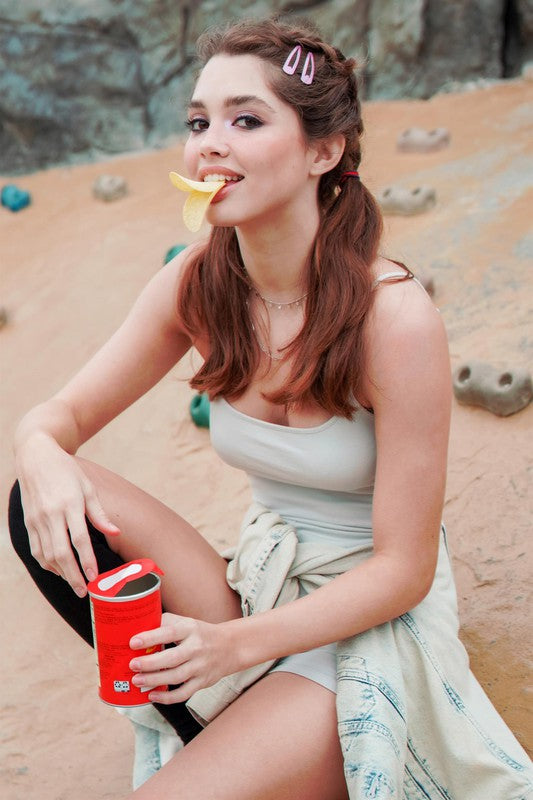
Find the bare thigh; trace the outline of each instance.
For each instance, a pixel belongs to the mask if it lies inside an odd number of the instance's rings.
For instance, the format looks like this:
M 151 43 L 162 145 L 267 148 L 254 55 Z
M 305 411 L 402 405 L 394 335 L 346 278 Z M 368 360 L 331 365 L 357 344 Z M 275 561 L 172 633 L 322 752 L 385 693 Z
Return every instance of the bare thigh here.
M 212 622 L 218 622 L 241 616 L 240 598 L 228 585 L 225 577 L 227 563 L 197 530 L 170 508 L 125 479 L 98 465 L 80 458 L 79 463 L 94 485 L 101 503 L 108 516 L 121 530 L 120 536 L 108 536 L 109 546 L 126 561 L 143 557 L 151 558 L 165 573 L 162 582 L 162 600 L 166 611 Z
M 152 778 L 130 796 L 131 800 L 154 800 L 177 797 L 181 800 L 287 800 L 344 800 L 348 797 L 343 771 L 342 758 L 338 736 L 334 693 L 306 678 L 288 673 L 274 673 L 260 680 L 236 700 Z

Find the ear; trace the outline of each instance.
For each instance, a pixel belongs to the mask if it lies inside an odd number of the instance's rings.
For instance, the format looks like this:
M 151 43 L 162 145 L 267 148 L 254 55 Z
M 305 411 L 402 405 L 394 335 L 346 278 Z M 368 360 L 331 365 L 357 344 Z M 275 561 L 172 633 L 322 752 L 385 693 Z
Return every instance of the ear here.
M 328 138 L 322 139 L 315 143 L 310 148 L 310 155 L 311 159 L 310 170 L 310 175 L 319 176 L 333 169 L 338 164 L 342 157 L 344 152 L 346 140 L 344 134 L 335 134 Z

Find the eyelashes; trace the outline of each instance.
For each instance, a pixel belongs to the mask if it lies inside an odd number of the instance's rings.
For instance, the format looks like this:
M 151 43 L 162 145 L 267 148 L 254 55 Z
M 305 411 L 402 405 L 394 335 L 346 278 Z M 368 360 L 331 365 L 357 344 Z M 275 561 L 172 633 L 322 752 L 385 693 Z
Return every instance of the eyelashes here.
M 263 122 L 256 116 L 252 114 L 240 114 L 232 121 L 225 122 L 228 125 L 245 130 L 254 130 L 263 126 Z M 195 116 L 185 121 L 185 125 L 189 129 L 191 133 L 200 133 L 206 131 L 209 127 L 209 122 L 205 117 Z
M 259 118 L 252 114 L 240 114 L 236 119 L 233 124 L 234 126 L 243 128 L 247 130 L 252 130 L 257 128 L 262 127 L 263 123 Z
M 207 129 L 208 127 L 208 121 L 200 117 L 196 117 L 191 119 L 187 119 L 185 122 L 185 126 L 192 132 L 197 133 Z

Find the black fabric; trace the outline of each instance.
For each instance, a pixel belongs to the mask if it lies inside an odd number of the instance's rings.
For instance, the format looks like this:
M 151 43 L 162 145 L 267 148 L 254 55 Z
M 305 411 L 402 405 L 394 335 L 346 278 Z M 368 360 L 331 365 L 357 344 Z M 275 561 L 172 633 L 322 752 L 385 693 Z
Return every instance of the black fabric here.
M 31 554 L 28 533 L 25 525 L 19 485 L 17 481 L 10 492 L 8 521 L 11 538 L 14 548 L 38 588 L 48 601 L 71 627 L 92 647 L 93 641 L 89 597 L 79 598 L 64 579 L 41 567 Z M 169 706 L 155 703 L 155 707 L 174 728 L 186 744 L 203 729 L 189 712 L 184 703 L 176 703 Z M 87 518 L 87 525 L 97 561 L 99 574 L 120 566 L 124 562 L 108 545 L 104 535 L 93 526 Z

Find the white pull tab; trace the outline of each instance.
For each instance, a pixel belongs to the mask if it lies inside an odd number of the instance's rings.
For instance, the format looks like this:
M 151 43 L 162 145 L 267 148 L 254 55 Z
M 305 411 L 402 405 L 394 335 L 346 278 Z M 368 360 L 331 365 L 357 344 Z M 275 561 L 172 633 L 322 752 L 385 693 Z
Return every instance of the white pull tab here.
M 103 591 L 106 591 L 114 586 L 122 580 L 138 573 L 143 569 L 142 565 L 138 563 L 135 563 L 128 566 L 114 574 L 103 579 L 98 582 L 98 588 Z

